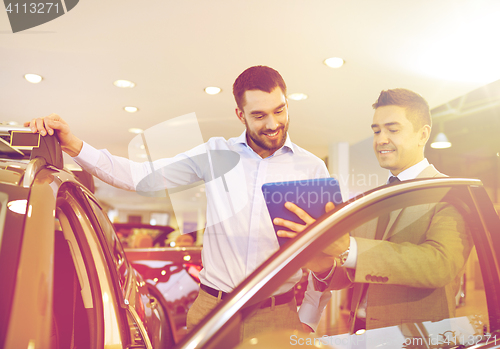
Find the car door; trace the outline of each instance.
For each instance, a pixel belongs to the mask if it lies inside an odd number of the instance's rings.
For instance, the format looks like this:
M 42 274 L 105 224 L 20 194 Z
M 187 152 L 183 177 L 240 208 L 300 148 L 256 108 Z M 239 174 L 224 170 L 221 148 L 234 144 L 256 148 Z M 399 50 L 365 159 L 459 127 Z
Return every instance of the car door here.
M 171 343 L 169 323 L 163 308 L 157 299 L 149 293 L 147 286 L 142 278 L 131 266 L 125 256 L 125 253 L 118 238 L 111 222 L 98 203 L 87 193 L 83 194 L 87 200 L 89 207 L 92 211 L 96 220 L 94 224 L 100 228 L 101 243 L 106 250 L 106 256 L 108 263 L 114 286 L 117 291 L 116 297 L 119 303 L 127 306 L 122 308 L 128 313 L 127 317 L 131 328 L 136 328 L 140 331 L 135 333 L 131 336 L 137 346 L 141 345 L 145 347 L 151 346 L 154 348 L 159 348 L 168 347 Z
M 338 207 L 322 217 L 287 246 L 274 255 L 233 291 L 232 296 L 223 302 L 181 343 L 180 348 L 215 348 L 223 346 L 229 348 L 237 346 L 240 341 L 238 328 L 248 313 L 248 307 L 257 304 L 269 296 L 300 268 L 319 254 L 327 252 L 328 246 L 342 235 L 361 230 L 375 229 L 378 217 L 398 215 L 403 211 L 413 211 L 414 220 L 420 219 L 430 210 L 436 210 L 444 207 L 452 211 L 454 219 L 460 221 L 465 228 L 467 238 L 471 243 L 463 269 L 466 279 L 465 304 L 456 308 L 452 317 L 443 319 L 421 318 L 414 322 L 368 330 L 358 334 L 349 334 L 350 290 L 346 289 L 333 292 L 332 300 L 325 310 L 316 335 L 317 343 L 343 348 L 363 347 L 370 348 L 453 347 L 459 344 L 486 344 L 495 347 L 500 346 L 500 270 L 499 266 L 500 250 L 494 246 L 500 246 L 500 222 L 480 181 L 448 178 L 439 178 L 404 182 L 370 191 Z M 308 336 L 286 331 L 282 333 L 263 334 L 243 342 L 241 346 L 273 348 L 282 345 L 304 345 L 315 341 Z M 371 275 L 375 281 L 385 282 L 384 275 Z M 410 225 L 413 221 L 409 220 L 400 223 Z M 413 244 L 423 244 L 418 238 Z M 399 224 L 395 218 L 391 224 Z M 397 236 L 388 238 L 397 241 Z
M 43 183 L 31 189 L 8 185 L 2 191 L 1 218 L 2 230 L 0 258 L 1 293 L 1 326 L 0 346 L 7 348 L 24 348 L 37 346 L 43 348 L 50 348 L 50 341 L 52 310 L 52 295 L 53 283 L 52 260 L 54 248 L 54 224 L 53 213 L 55 205 L 55 197 L 51 188 L 47 183 Z

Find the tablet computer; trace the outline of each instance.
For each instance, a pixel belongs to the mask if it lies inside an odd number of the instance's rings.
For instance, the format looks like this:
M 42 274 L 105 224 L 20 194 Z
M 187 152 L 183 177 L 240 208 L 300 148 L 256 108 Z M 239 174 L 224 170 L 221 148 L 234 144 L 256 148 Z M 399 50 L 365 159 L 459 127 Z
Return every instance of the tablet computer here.
M 275 218 L 281 218 L 298 223 L 303 224 L 305 223 L 293 213 L 284 207 L 285 202 L 292 202 L 304 210 L 312 217 L 316 219 L 325 213 L 325 205 L 329 202 L 333 202 L 336 206 L 342 203 L 342 198 L 338 181 L 333 178 L 319 178 L 315 179 L 284 182 L 267 183 L 262 186 L 262 190 L 267 207 L 272 221 Z M 281 237 L 277 237 L 281 247 L 291 238 Z M 279 230 L 290 230 L 285 227 L 274 225 L 275 233 Z

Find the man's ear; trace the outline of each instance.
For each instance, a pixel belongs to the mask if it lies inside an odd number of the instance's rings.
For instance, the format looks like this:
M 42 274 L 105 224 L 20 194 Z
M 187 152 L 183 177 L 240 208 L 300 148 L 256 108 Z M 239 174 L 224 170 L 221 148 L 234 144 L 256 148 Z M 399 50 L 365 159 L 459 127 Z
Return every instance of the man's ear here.
M 431 128 L 429 125 L 425 125 L 420 129 L 419 133 L 420 133 L 419 145 L 424 146 L 427 142 L 430 136 L 431 132 Z
M 242 111 L 238 108 L 236 108 L 235 111 L 237 116 L 241 123 L 245 124 L 244 116 Z

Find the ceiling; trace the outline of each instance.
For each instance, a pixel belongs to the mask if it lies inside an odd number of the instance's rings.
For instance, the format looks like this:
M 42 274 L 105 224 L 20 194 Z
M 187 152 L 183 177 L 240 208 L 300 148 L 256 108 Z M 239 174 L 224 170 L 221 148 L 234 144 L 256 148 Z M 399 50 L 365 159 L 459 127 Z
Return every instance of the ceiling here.
M 424 0 L 420 1 L 380 0 L 335 1 L 331 0 L 237 0 L 190 0 L 182 1 L 160 0 L 81 0 L 71 11 L 54 20 L 34 28 L 13 34 L 5 11 L 0 11 L 0 121 L 14 121 L 21 123 L 35 117 L 58 113 L 68 122 L 76 135 L 96 147 L 107 149 L 114 154 L 128 157 L 128 145 L 134 136 L 127 130 L 132 127 L 148 129 L 168 119 L 195 112 L 203 140 L 215 136 L 236 137 L 244 130 L 234 113 L 235 105 L 231 91 L 233 81 L 243 70 L 252 65 L 267 65 L 279 70 L 287 83 L 289 92 L 301 92 L 310 96 L 306 101 L 289 101 L 291 123 L 289 132 L 294 142 L 321 157 L 326 157 L 329 143 L 344 141 L 352 144 L 370 137 L 371 106 L 382 89 L 404 87 L 421 93 L 434 108 L 500 78 L 500 52 L 498 41 L 500 30 L 500 2 L 476 0 Z M 165 200 L 134 196 L 105 187 L 99 183 L 97 195 L 112 206 L 164 210 Z M 329 69 L 321 62 L 331 56 L 343 57 L 345 64 L 341 69 Z M 137 83 L 134 89 L 119 89 L 112 84 L 116 79 L 127 79 Z M 22 78 L 27 73 L 39 73 L 44 79 L 40 84 L 30 84 Z M 211 96 L 203 93 L 206 86 L 220 86 L 222 94 Z M 137 106 L 140 110 L 132 115 L 122 109 L 127 105 Z

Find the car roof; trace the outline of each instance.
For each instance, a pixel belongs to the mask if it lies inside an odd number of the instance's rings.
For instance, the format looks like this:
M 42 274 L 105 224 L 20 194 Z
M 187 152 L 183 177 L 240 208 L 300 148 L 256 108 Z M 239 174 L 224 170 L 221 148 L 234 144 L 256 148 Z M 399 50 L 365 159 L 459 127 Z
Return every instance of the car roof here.
M 47 168 L 63 170 L 64 166 L 62 151 L 58 139 L 56 135 L 47 135 L 43 137 L 38 134 L 32 132 L 30 128 L 0 124 L 0 183 L 4 183 L 29 187 L 38 171 L 43 168 Z M 86 187 L 94 194 L 94 184 L 92 175 L 84 171 L 69 171 Z M 25 139 L 21 138 L 14 139 L 13 135 L 29 137 L 29 141 Z M 35 144 L 28 142 L 35 140 Z
M 38 133 L 33 133 L 30 128 L 24 127 L 16 127 L 5 125 L 0 125 L 0 152 L 2 158 L 17 159 L 25 159 L 44 158 L 47 164 L 62 169 L 63 163 L 62 151 L 56 134 L 52 135 L 47 135 L 43 137 Z

